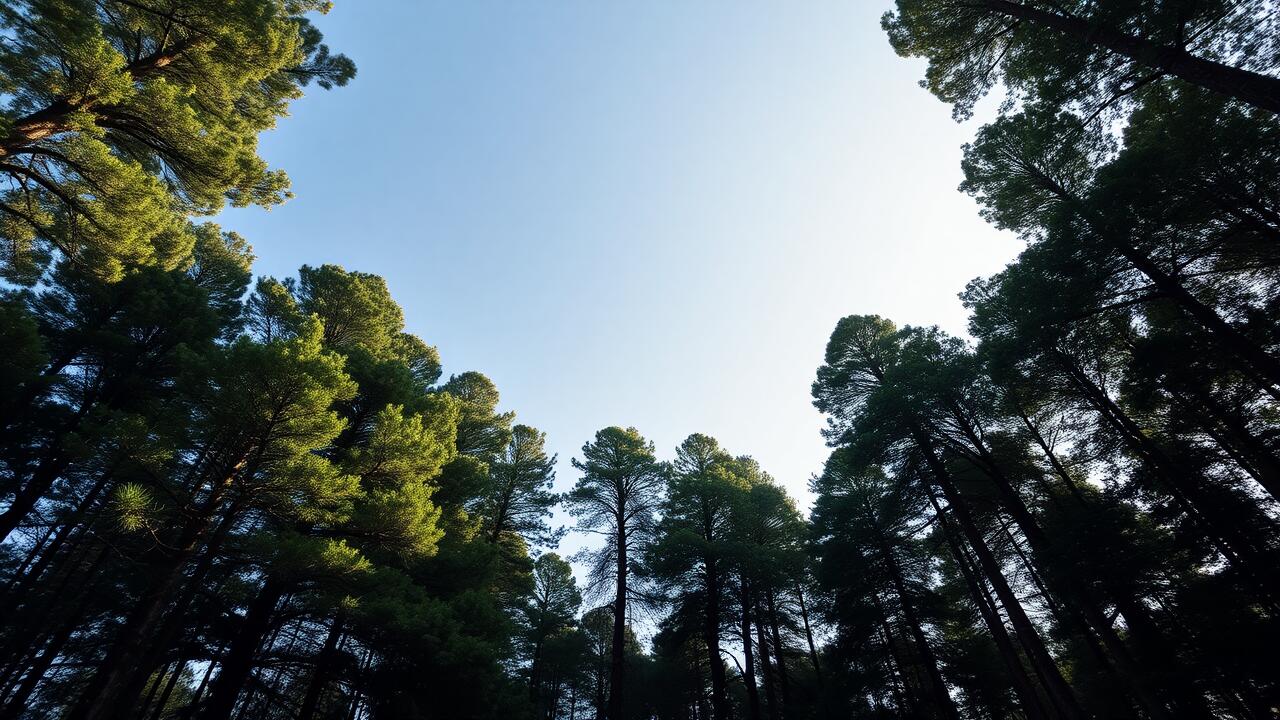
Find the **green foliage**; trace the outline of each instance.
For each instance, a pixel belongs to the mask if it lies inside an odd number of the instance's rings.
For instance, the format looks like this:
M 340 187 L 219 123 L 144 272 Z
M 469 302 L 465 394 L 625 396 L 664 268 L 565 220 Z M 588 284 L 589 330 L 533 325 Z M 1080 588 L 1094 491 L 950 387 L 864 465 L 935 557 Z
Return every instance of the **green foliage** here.
M 133 532 L 146 528 L 149 522 L 154 508 L 154 499 L 146 487 L 131 483 L 122 485 L 116 488 L 112 504 L 117 523 L 125 532 Z
M 346 57 L 331 54 L 305 13 L 328 10 L 325 4 L 272 0 L 239 0 L 230 3 L 187 0 L 162 7 L 145 1 L 25 0 L 0 7 L 0 25 L 8 41 L 0 48 L 0 176 L 8 183 L 0 192 L 0 241 L 6 245 L 4 272 L 11 280 L 33 283 L 51 257 L 66 257 L 108 281 L 121 278 L 127 266 L 154 265 L 168 269 L 186 264 L 196 240 L 184 218 L 193 214 L 212 214 L 228 202 L 236 206 L 277 204 L 289 196 L 285 174 L 268 168 L 257 152 L 257 134 L 270 128 L 312 79 L 323 87 L 345 84 L 354 74 L 354 66 Z
M 1081 107 L 1086 112 L 1097 112 L 1166 74 L 1204 82 L 1204 76 L 1183 75 L 1167 58 L 1181 53 L 1207 61 L 1217 61 L 1260 73 L 1273 72 L 1280 60 L 1280 52 L 1273 41 L 1277 24 L 1274 10 L 1227 1 L 1150 3 L 1128 1 L 1100 4 L 1075 0 L 1068 2 L 1018 2 L 942 0 L 897 0 L 897 13 L 886 13 L 882 23 L 897 53 L 930 61 L 922 85 L 945 102 L 953 104 L 957 118 L 969 118 L 976 102 L 995 86 L 1003 86 L 1017 103 L 1035 104 L 1041 101 Z
M 550 490 L 555 477 L 555 456 L 548 457 L 545 451 L 546 434 L 534 428 L 517 424 L 512 430 L 511 439 L 503 453 L 495 459 L 491 468 L 491 483 L 485 495 L 480 512 L 486 524 L 486 532 L 493 543 L 505 535 L 513 534 L 532 544 L 554 547 L 564 530 L 552 531 L 545 520 L 559 500 L 559 496 Z

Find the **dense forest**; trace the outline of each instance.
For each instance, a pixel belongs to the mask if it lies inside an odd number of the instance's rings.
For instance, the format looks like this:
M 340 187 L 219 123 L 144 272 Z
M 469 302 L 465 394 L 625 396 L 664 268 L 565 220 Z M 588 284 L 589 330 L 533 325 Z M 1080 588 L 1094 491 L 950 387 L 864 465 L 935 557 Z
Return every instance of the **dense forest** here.
M 817 499 L 808 515 L 750 455 L 698 432 L 662 454 L 634 428 L 602 428 L 571 461 L 573 489 L 558 494 L 545 434 L 499 408 L 499 389 L 480 371 L 444 375 L 437 349 L 411 333 L 383 278 L 333 265 L 301 265 L 294 277 L 253 277 L 250 242 L 208 220 L 226 206 L 274 206 L 290 197 L 288 177 L 261 159 L 256 142 L 306 89 L 339 90 L 356 76 L 354 62 L 328 48 L 313 20 L 329 8 L 323 0 L 7 0 L 0 16 L 0 720 L 495 718 L 632 720 L 1234 718 L 1280 718 L 1280 11 L 1272 0 L 900 0 L 882 24 L 898 54 L 928 61 L 924 86 L 965 120 L 985 101 L 995 116 L 964 149 L 964 185 L 988 221 L 1025 239 L 1025 250 L 1001 272 L 968 285 L 969 338 L 857 314 L 836 325 L 811 391 L 832 453 L 810 484 Z M 556 508 L 571 514 L 589 549 L 562 558 Z

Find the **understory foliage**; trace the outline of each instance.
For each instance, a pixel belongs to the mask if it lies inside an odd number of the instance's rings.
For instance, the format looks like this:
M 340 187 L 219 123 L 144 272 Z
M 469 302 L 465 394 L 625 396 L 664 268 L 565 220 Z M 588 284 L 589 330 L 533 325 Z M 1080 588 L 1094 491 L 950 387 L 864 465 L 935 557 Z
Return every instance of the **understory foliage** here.
M 351 61 L 329 51 L 311 18 L 329 3 L 296 0 L 15 0 L 0 6 L 0 594 L 0 720 L 444 719 L 637 720 L 1222 718 L 1268 720 L 1280 709 L 1280 532 L 1280 59 L 1274 2 L 900 1 L 883 23 L 897 51 L 929 61 L 924 85 L 965 119 L 988 91 L 1006 98 L 964 151 L 964 185 L 990 222 L 1025 239 L 1025 250 L 1001 272 L 968 285 L 969 338 L 859 314 L 838 321 L 811 390 L 832 453 L 809 486 L 816 500 L 808 517 L 756 460 L 701 433 L 661 449 L 632 427 L 604 427 L 569 461 L 577 476 L 560 495 L 545 434 L 501 408 L 498 387 L 480 371 L 445 375 L 437 349 L 410 332 L 384 278 L 334 265 L 302 266 L 293 277 L 254 277 L 248 240 L 199 218 L 228 205 L 272 205 L 288 198 L 287 178 L 257 157 L 256 140 L 309 84 L 340 87 L 355 75 Z M 562 558 L 556 508 L 573 517 L 586 549 Z

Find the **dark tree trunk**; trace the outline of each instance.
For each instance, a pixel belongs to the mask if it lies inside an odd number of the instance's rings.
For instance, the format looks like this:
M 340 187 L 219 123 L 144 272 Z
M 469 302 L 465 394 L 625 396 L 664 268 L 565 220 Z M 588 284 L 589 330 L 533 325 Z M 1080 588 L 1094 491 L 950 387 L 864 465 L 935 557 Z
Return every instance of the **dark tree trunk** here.
M 757 619 L 755 624 L 757 645 L 762 677 L 762 684 L 765 691 L 765 697 L 769 720 L 781 720 L 781 714 L 775 688 L 775 681 L 765 629 L 766 622 L 758 604 L 753 609 Z
M 919 716 L 918 703 L 914 693 L 910 692 L 906 685 L 907 676 L 902 661 L 902 653 L 896 641 L 891 623 L 878 597 L 873 592 L 873 599 L 880 616 L 880 628 L 887 651 L 887 670 L 891 683 L 894 700 L 899 715 L 912 718 Z
M 10 504 L 0 515 L 0 542 L 3 542 L 19 526 L 40 500 L 52 487 L 57 480 L 71 464 L 71 455 L 57 448 L 51 456 L 39 464 L 28 481 L 17 491 Z
M 1189 476 L 1184 466 L 1177 463 L 1131 418 L 1062 351 L 1053 351 L 1054 357 L 1075 386 L 1106 422 L 1115 429 L 1126 445 L 1163 480 L 1165 488 L 1184 511 L 1199 525 L 1201 530 L 1220 553 L 1255 579 L 1261 597 L 1274 606 L 1271 590 L 1274 586 L 1275 572 L 1274 559 L 1259 551 L 1252 540 L 1241 533 L 1239 518 L 1233 516 L 1207 495 L 1197 478 Z
M 740 630 L 743 649 L 743 679 L 747 694 L 748 720 L 761 720 L 759 698 L 755 677 L 755 667 L 751 633 L 752 624 L 751 613 L 751 595 L 749 583 L 746 578 L 741 578 L 740 599 L 741 607 Z
M 1092 645 L 1095 641 L 1091 634 L 1096 631 L 1109 653 L 1099 656 L 1127 685 L 1149 716 L 1156 720 L 1165 720 L 1169 717 L 1167 708 L 1158 698 L 1161 694 L 1149 687 L 1146 676 L 1133 660 L 1129 651 L 1104 612 L 1102 604 L 1088 582 L 1063 587 L 1059 582 L 1056 595 L 1067 606 L 1063 618 Z M 981 438 L 962 418 L 957 418 L 971 446 L 968 450 L 984 474 L 988 476 L 996 487 L 1001 504 L 1030 543 L 1034 551 L 1042 557 L 1053 552 L 1050 540 Z M 1038 589 L 1052 607 L 1061 613 L 1059 607 L 1041 582 L 1037 567 L 1021 551 L 1014 539 L 1014 548 L 1032 574 Z
M 344 610 L 339 610 L 335 615 L 321 650 L 316 660 L 316 666 L 298 714 L 298 720 L 314 720 L 324 691 L 328 685 L 333 668 L 337 661 L 338 645 L 345 628 L 346 616 Z
M 202 720 L 218 720 L 230 717 L 235 708 L 236 702 L 247 681 L 253 666 L 253 661 L 264 638 L 270 629 L 275 609 L 285 590 L 284 584 L 269 576 L 241 620 L 226 654 L 219 663 L 219 671 L 209 691 L 209 698 L 201 714 Z
M 712 720 L 729 720 L 729 707 L 726 692 L 726 675 L 723 661 L 720 655 L 721 581 L 716 559 L 708 556 L 704 561 L 707 595 L 703 634 L 708 656 L 711 685 Z
M 624 522 L 620 516 L 616 538 L 616 551 L 617 555 L 615 595 L 613 606 L 612 644 L 610 650 L 610 681 L 607 720 L 623 720 L 623 706 L 626 614 L 627 600 L 627 536 Z
M 95 595 L 87 590 L 82 590 L 80 599 L 68 618 L 62 623 L 60 628 L 47 640 L 42 650 L 28 666 L 26 675 L 8 700 L 0 716 L 0 720 L 16 720 L 25 714 L 28 700 L 44 678 L 46 673 L 71 637 L 74 631 L 79 625 L 78 619 Z M 100 553 L 97 563 L 105 560 L 107 552 Z
M 810 623 L 808 610 L 803 588 L 797 584 L 796 592 L 803 625 L 806 637 L 810 660 L 814 669 L 815 675 L 821 685 L 823 681 L 823 676 Z
M 210 526 L 213 513 L 233 479 L 229 474 L 214 489 L 181 530 L 174 548 L 151 568 L 152 579 L 126 620 L 89 684 L 64 720 L 102 720 L 115 717 L 128 717 L 140 688 L 136 679 L 147 662 L 146 655 L 164 619 L 168 605 L 182 584 L 182 570 L 196 554 Z M 231 519 L 229 511 L 222 521 L 218 534 L 228 529 Z M 205 555 L 210 555 L 214 548 L 208 548 Z
M 1101 46 L 1138 64 L 1178 78 L 1189 83 L 1275 113 L 1280 114 L 1280 80 L 1192 55 L 1180 47 L 1162 45 L 1110 28 L 1100 26 L 1078 17 L 1046 11 L 1027 4 L 1005 0 L 984 0 L 982 5 L 998 14 L 1030 22 L 1068 36 L 1082 43 Z
M 936 655 L 930 646 L 924 632 L 921 620 L 908 591 L 901 568 L 891 547 L 881 545 L 881 553 L 892 584 L 902 606 L 903 614 L 914 642 L 930 686 L 929 690 L 936 717 L 958 720 L 959 716 L 945 684 Z
M 211 661 L 206 668 L 201 680 L 192 695 L 188 705 L 185 708 L 181 716 L 182 720 L 191 720 L 200 706 L 200 704 L 209 685 L 216 663 Z M 224 639 L 212 657 L 216 657 L 222 654 L 228 645 L 228 641 Z
M 1219 445 L 1236 459 L 1238 464 L 1250 474 L 1271 496 L 1273 500 L 1280 501 L 1280 461 L 1272 451 L 1252 433 L 1238 413 L 1231 412 L 1207 392 L 1197 389 L 1193 393 L 1194 397 L 1184 399 L 1180 393 L 1170 389 L 1170 393 L 1186 405 L 1203 429 L 1212 436 Z M 1216 423 L 1222 430 L 1214 429 Z
M 150 717 L 150 720 L 161 720 L 172 693 L 185 668 L 186 660 L 180 657 L 169 676 L 162 692 Z
M 1086 717 L 1073 690 L 1064 677 L 1004 576 L 999 562 L 992 553 L 957 489 L 954 485 L 945 466 L 936 454 L 928 437 L 919 427 L 915 427 L 912 434 L 923 454 L 936 483 L 947 500 L 964 535 L 977 556 L 981 570 L 991 585 L 1009 617 L 1018 638 L 1060 716 L 1069 720 L 1077 720 Z
M 1080 198 L 1043 173 L 1033 170 L 1037 181 L 1042 188 L 1053 194 L 1091 227 L 1098 237 L 1149 279 L 1158 291 L 1177 305 L 1223 349 L 1229 354 L 1237 367 L 1256 381 L 1268 394 L 1280 401 L 1280 362 L 1257 344 L 1227 322 L 1212 308 L 1206 305 L 1187 289 L 1179 279 L 1165 271 L 1150 255 L 1132 244 L 1126 234 L 1113 228 Z M 993 3 L 1001 0 L 986 0 Z
M 927 492 L 928 497 L 942 528 L 944 536 L 972 598 L 1003 660 L 1024 714 L 1031 720 L 1042 720 L 1051 716 L 1051 712 L 1046 708 L 1031 679 L 1027 674 L 1022 661 L 991 599 L 972 565 L 943 509 L 939 505 L 933 492 Z
M 771 587 L 766 594 L 766 601 L 770 619 L 771 638 L 774 650 L 775 663 L 781 696 L 782 708 L 785 715 L 790 702 L 790 686 L 785 657 L 785 647 L 782 642 L 779 613 L 775 601 L 775 595 Z

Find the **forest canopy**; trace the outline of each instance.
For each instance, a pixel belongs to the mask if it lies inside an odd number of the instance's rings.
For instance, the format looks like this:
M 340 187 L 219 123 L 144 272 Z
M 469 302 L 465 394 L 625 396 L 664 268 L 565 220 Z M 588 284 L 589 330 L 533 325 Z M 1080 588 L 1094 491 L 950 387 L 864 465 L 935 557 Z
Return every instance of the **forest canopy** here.
M 287 176 L 259 156 L 258 141 L 305 91 L 338 89 L 355 78 L 355 63 L 327 46 L 318 24 L 330 3 L 301 0 L 10 0 L 0 17 L 0 720 L 477 719 L 711 720 L 1213 718 L 1264 720 L 1280 716 L 1280 290 L 1280 12 L 1272 2 L 1050 2 L 1038 0 L 899 0 L 882 25 L 895 51 L 927 62 L 923 86 L 965 120 L 990 93 L 995 112 L 963 149 L 963 186 L 986 220 L 1025 242 L 1001 272 L 971 281 L 959 298 L 970 313 L 966 337 L 855 312 L 835 324 L 811 389 L 830 454 L 809 480 L 814 504 L 804 509 L 750 452 L 694 431 L 675 447 L 658 447 L 636 427 L 605 426 L 560 464 L 545 433 L 503 406 L 498 386 L 480 370 L 448 373 L 437 347 L 407 330 L 406 313 L 381 275 L 298 259 L 296 274 L 255 277 L 250 240 L 209 220 L 227 206 L 275 206 L 291 197 Z M 570 531 L 584 550 L 559 547 Z

